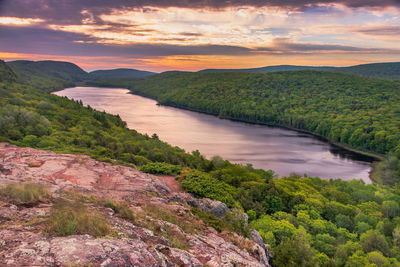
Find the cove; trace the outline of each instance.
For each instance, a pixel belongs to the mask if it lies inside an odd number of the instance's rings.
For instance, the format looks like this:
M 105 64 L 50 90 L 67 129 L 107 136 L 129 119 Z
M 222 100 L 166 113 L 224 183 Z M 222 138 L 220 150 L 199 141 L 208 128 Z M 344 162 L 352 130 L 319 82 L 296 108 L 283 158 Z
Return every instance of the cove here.
M 281 128 L 240 122 L 223 119 L 210 115 L 164 106 L 157 105 L 155 100 L 131 94 L 128 89 L 89 87 L 74 87 L 53 93 L 59 96 L 65 96 L 71 99 L 82 100 L 83 104 L 113 114 L 119 114 L 122 119 L 127 122 L 128 127 L 141 133 L 151 135 L 156 132 L 160 139 L 170 144 L 184 149 L 188 152 L 198 150 L 208 158 L 218 155 L 225 159 L 235 163 L 246 164 L 250 163 L 256 168 L 271 169 L 281 176 L 285 176 L 295 173 L 300 175 L 317 176 L 325 179 L 334 178 L 340 178 L 344 180 L 361 179 L 367 183 L 371 183 L 370 176 L 372 158 L 343 149 L 309 134 Z

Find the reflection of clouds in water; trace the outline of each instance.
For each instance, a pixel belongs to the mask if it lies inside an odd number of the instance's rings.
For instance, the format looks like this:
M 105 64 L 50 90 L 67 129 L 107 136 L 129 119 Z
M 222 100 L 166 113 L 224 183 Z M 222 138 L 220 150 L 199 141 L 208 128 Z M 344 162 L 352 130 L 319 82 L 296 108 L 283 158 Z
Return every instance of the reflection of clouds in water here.
M 178 109 L 170 107 L 156 105 L 156 101 L 127 93 L 127 89 L 90 88 L 74 88 L 55 93 L 78 99 L 82 99 L 84 104 L 97 109 L 120 115 L 122 119 L 126 121 L 129 127 L 134 129 L 141 133 L 146 133 L 150 135 L 157 133 L 160 139 L 169 143 L 174 146 L 178 146 L 189 152 L 197 149 L 204 155 L 208 157 L 219 155 L 233 162 L 244 164 L 252 163 L 255 168 L 272 169 L 282 176 L 295 172 L 302 175 L 306 173 L 310 176 L 320 176 L 325 178 L 338 177 L 349 179 L 354 177 L 368 179 L 368 174 L 370 167 L 369 163 L 351 160 L 352 155 L 330 145 L 310 135 L 280 128 L 222 120 L 213 116 Z

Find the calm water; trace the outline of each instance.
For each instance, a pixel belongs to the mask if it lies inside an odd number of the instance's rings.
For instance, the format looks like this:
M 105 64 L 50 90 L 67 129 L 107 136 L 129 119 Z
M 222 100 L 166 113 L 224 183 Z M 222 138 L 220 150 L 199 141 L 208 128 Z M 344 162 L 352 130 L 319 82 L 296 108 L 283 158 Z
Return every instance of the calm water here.
M 85 105 L 114 114 L 119 114 L 123 120 L 127 122 L 129 128 L 151 135 L 155 133 L 163 140 L 174 146 L 178 146 L 189 152 L 197 149 L 208 158 L 214 155 L 219 155 L 232 162 L 244 164 L 251 163 L 255 168 L 271 169 L 283 176 L 293 173 L 317 176 L 324 178 L 361 179 L 370 184 L 369 173 L 371 166 L 368 158 L 338 148 L 307 134 L 289 130 L 261 125 L 256 125 L 220 119 L 212 116 L 170 107 L 156 105 L 156 101 L 136 95 L 128 94 L 128 90 L 122 89 L 87 87 L 76 87 L 57 92 L 55 94 L 77 100 L 82 100 Z

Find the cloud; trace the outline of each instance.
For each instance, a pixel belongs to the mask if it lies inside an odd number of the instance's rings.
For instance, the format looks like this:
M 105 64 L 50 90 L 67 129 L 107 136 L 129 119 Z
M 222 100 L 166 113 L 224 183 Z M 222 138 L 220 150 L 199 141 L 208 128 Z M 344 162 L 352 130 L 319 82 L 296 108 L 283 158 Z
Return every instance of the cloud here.
M 276 38 L 269 47 L 259 47 L 254 50 L 260 52 L 266 52 L 284 54 L 314 53 L 319 52 L 319 53 L 323 52 L 330 53 L 334 52 L 339 53 L 363 53 L 367 54 L 374 53 L 378 54 L 387 53 L 400 53 L 400 50 L 387 49 L 377 48 L 365 48 L 361 47 L 349 46 L 337 44 L 322 44 L 314 43 L 296 42 L 287 38 Z
M 0 0 L 0 15 L 7 16 L 23 17 L 28 15 L 33 18 L 42 18 L 51 21 L 57 21 L 61 23 L 81 21 L 94 22 L 100 22 L 98 15 L 108 13 L 116 9 L 125 9 L 142 8 L 143 12 L 152 12 L 148 7 L 157 7 L 161 8 L 172 7 L 190 8 L 195 9 L 202 8 L 217 9 L 231 7 L 249 6 L 258 7 L 275 7 L 294 10 L 303 10 L 320 5 L 339 4 L 354 8 L 366 7 L 371 8 L 400 7 L 400 0 L 303 0 L 289 0 L 285 1 L 277 0 L 138 0 L 134 1 L 120 0 L 93 0 L 89 1 L 77 0 L 12 0 Z
M 270 58 L 280 62 L 285 55 L 291 55 L 287 59 L 296 58 L 298 64 L 302 58 L 306 61 L 315 58 L 338 60 L 348 60 L 372 58 L 376 61 L 398 58 L 400 54 L 397 44 L 400 28 L 396 26 L 400 13 L 400 0 L 289 0 L 285 1 L 277 0 L 140 0 L 0 0 L 0 52 L 39 55 L 53 57 L 62 56 L 74 58 L 80 57 L 88 62 L 86 58 L 108 58 L 116 67 L 118 59 L 128 65 L 127 61 L 156 66 L 162 60 L 169 66 L 183 64 L 197 66 L 219 62 L 228 67 L 234 60 L 243 61 L 241 67 L 258 62 L 263 65 L 260 58 Z
M 246 47 L 223 45 L 197 45 L 193 46 L 183 45 L 156 44 L 146 43 L 139 43 L 124 45 L 107 44 L 99 43 L 99 40 L 88 36 L 84 34 L 63 32 L 49 29 L 27 28 L 19 28 L 8 26 L 0 26 L 1 35 L 0 36 L 0 51 L 6 52 L 23 53 L 48 54 L 53 55 L 64 55 L 101 56 L 106 55 L 136 57 L 151 57 L 177 55 L 240 55 L 247 54 L 252 50 Z
M 367 27 L 363 27 L 356 30 L 356 32 L 361 33 L 366 35 L 379 36 L 389 36 L 391 37 L 396 36 L 400 36 L 400 25 L 395 25 L 397 26 L 383 26 Z
M 399 50 L 394 50 L 374 48 L 366 48 L 351 46 L 347 46 L 336 44 L 324 44 L 297 42 L 287 38 L 276 38 L 267 46 L 253 48 L 244 46 L 222 45 L 182 45 L 139 43 L 122 45 L 108 44 L 100 43 L 98 39 L 85 35 L 85 34 L 62 32 L 49 29 L 25 28 L 6 26 L 0 26 L 0 51 L 6 52 L 19 53 L 46 54 L 53 55 L 97 57 L 99 56 L 110 55 L 117 57 L 140 58 L 149 58 L 180 55 L 181 56 L 200 55 L 204 56 L 225 55 L 245 56 L 261 54 L 280 54 L 282 55 L 333 52 L 342 53 L 399 53 Z

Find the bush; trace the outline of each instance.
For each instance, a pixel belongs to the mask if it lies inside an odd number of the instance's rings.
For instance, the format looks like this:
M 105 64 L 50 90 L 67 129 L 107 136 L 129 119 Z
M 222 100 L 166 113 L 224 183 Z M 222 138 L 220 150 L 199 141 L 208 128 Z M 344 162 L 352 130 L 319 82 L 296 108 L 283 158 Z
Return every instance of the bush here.
M 194 214 L 201 218 L 207 225 L 212 227 L 219 232 L 223 231 L 227 231 L 234 232 L 245 237 L 249 237 L 249 231 L 246 223 L 245 222 L 245 217 L 244 213 L 237 209 L 235 209 L 231 212 L 228 212 L 225 217 L 221 219 L 210 213 L 200 210 L 196 208 L 192 208 L 191 210 L 193 214 Z
M 152 163 L 148 163 L 138 169 L 141 171 L 147 173 L 159 175 L 177 175 L 182 171 L 183 167 L 166 163 L 156 162 L 150 162 Z
M 225 203 L 230 207 L 238 206 L 239 204 L 235 201 L 233 196 L 231 196 L 235 194 L 235 188 L 210 176 L 209 174 L 198 171 L 191 171 L 181 175 L 181 186 L 188 192 L 193 194 L 198 197 L 204 197 L 213 199 L 218 200 Z
M 196 208 L 191 208 L 192 213 L 196 215 L 202 219 L 207 225 L 212 227 L 219 232 L 220 232 L 226 228 L 222 219 L 220 219 L 214 215 L 204 211 L 200 210 Z
M 36 204 L 40 202 L 48 202 L 52 196 L 45 186 L 38 184 L 33 184 L 27 183 L 29 184 L 9 184 L 5 187 L 0 189 L 0 195 L 4 197 L 9 201 L 13 202 L 16 204 Z
M 257 215 L 255 211 L 250 209 L 250 210 L 247 211 L 248 219 L 249 221 L 253 221 L 253 220 L 257 219 Z
M 51 210 L 51 213 L 46 225 L 45 232 L 51 235 L 60 236 L 79 235 L 88 234 L 97 237 L 105 236 L 111 233 L 111 228 L 109 224 L 102 214 L 96 211 L 88 210 L 86 206 L 82 202 L 78 201 L 71 202 L 60 198 L 54 205 Z

